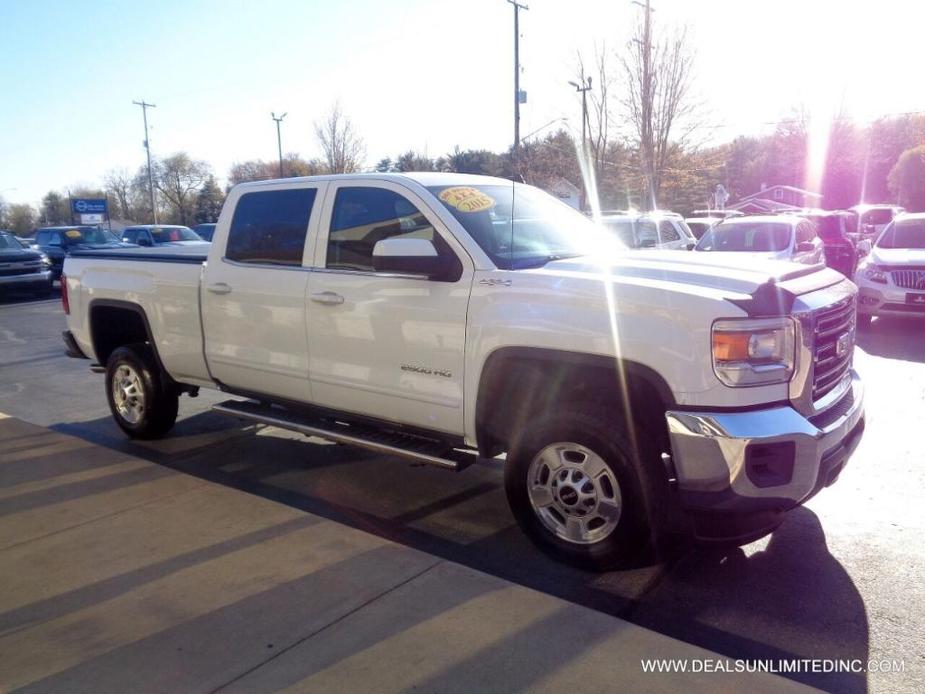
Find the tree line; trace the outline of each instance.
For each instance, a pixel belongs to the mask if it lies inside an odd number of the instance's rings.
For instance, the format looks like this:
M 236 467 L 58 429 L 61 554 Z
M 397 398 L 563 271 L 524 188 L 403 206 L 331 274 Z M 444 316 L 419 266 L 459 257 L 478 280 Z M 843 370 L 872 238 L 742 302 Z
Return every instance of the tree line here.
M 373 170 L 380 172 L 439 171 L 494 175 L 548 188 L 562 178 L 586 190 L 602 209 L 659 207 L 685 213 L 710 205 L 710 192 L 721 182 L 735 200 L 777 183 L 821 192 L 824 208 L 840 209 L 862 202 L 896 202 L 911 210 L 925 210 L 925 114 L 910 114 L 882 118 L 870 124 L 857 124 L 842 113 L 821 129 L 803 109 L 796 109 L 767 135 L 739 137 L 720 145 L 704 145 L 704 135 L 714 127 L 704 121 L 702 104 L 697 100 L 694 57 L 686 29 L 659 28 L 644 11 L 631 41 L 617 51 L 600 44 L 591 55 L 576 55 L 575 76 L 583 85 L 593 83 L 581 128 L 561 128 L 502 151 L 457 148 L 436 158 L 412 149 L 380 160 L 368 169 L 364 141 L 357 125 L 335 104 L 313 128 L 320 156 L 307 159 L 292 151 L 282 161 L 258 159 L 235 163 L 227 173 L 227 188 L 222 191 L 209 164 L 181 152 L 153 161 L 152 176 L 159 222 L 189 224 L 216 221 L 227 189 L 240 182 L 276 178 Z M 137 222 L 153 222 L 147 170 L 144 165 L 134 172 L 117 168 L 106 173 L 100 190 L 71 189 L 72 197 L 108 197 L 112 216 Z M 29 205 L 5 205 L 0 199 L 0 226 L 24 235 L 37 226 L 71 223 L 67 193 L 50 190 L 37 211 Z M 813 143 L 811 135 L 827 141 L 819 179 L 810 180 L 806 161 Z

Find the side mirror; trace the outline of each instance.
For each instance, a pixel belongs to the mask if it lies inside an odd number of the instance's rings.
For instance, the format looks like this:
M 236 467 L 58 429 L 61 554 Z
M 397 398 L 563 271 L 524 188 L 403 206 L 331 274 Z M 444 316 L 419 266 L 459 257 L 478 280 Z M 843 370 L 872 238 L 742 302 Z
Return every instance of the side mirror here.
M 871 252 L 872 248 L 872 243 L 869 239 L 865 239 L 858 242 L 857 249 L 859 256 L 866 256 Z
M 439 254 L 433 242 L 427 239 L 394 237 L 381 240 L 373 248 L 373 266 L 376 272 L 401 274 L 418 275 L 437 281 L 455 281 L 461 274 L 461 267 L 455 256 Z
M 148 238 L 138 238 L 137 243 L 139 246 L 150 247 L 152 246 L 152 241 Z
M 811 252 L 815 250 L 815 245 L 811 242 L 804 241 L 797 244 L 796 249 L 799 252 Z
M 690 251 L 694 249 L 696 245 L 696 242 L 692 241 L 691 241 L 686 244 L 686 249 Z

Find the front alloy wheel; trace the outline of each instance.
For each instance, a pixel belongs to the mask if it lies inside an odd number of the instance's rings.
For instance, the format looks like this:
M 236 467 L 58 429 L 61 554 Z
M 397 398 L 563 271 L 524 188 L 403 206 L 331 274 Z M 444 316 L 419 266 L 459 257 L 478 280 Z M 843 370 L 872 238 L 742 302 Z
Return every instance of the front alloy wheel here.
M 528 473 L 528 494 L 532 508 L 544 525 L 563 540 L 578 544 L 591 544 L 607 538 L 618 525 L 622 511 L 622 498 L 619 484 L 614 474 L 599 455 L 585 446 L 571 442 L 560 442 L 544 447 L 532 461 Z

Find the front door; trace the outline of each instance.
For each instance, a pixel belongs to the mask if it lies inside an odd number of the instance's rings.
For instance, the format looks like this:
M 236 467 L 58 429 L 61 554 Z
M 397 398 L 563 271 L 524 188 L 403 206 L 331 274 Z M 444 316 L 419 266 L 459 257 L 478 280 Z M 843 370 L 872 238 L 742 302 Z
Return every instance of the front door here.
M 466 315 L 473 273 L 470 259 L 420 197 L 406 187 L 386 181 L 346 181 L 330 188 L 322 218 L 315 268 L 310 277 L 308 328 L 312 396 L 314 403 L 338 410 L 395 420 L 425 428 L 460 434 L 463 430 L 463 376 Z M 461 268 L 455 281 L 435 281 L 419 276 L 376 273 L 371 258 L 376 241 L 395 236 L 431 239 L 439 252 L 455 255 Z
M 245 191 L 238 197 L 227 236 L 215 242 L 225 246 L 221 256 L 213 251 L 203 275 L 201 294 L 206 358 L 212 377 L 225 385 L 247 393 L 264 394 L 296 401 L 308 401 L 310 397 L 305 297 L 309 273 L 304 261 L 311 256 L 309 229 L 315 228 L 314 218 L 321 206 L 321 188 L 315 184 L 275 189 Z

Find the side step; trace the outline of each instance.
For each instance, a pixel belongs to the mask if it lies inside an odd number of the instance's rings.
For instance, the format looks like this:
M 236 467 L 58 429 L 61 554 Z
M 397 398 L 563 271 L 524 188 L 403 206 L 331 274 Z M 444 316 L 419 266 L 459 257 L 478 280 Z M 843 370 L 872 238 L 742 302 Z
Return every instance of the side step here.
M 391 455 L 418 463 L 432 465 L 456 471 L 462 470 L 478 460 L 476 454 L 457 450 L 442 442 L 396 432 L 384 432 L 369 426 L 347 424 L 327 419 L 303 416 L 297 413 L 251 401 L 229 400 L 212 406 L 212 410 L 221 414 L 290 430 L 335 442 L 367 449 L 385 455 Z

